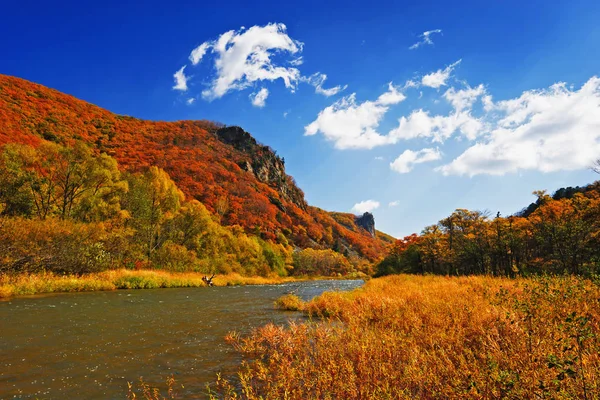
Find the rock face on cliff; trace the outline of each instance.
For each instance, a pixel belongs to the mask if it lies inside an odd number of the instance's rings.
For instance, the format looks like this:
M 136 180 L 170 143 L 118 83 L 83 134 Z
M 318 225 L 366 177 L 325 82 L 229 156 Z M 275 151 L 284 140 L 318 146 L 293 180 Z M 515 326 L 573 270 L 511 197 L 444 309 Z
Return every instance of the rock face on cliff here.
M 301 209 L 306 210 L 307 206 L 302 190 L 297 187 L 292 177 L 285 173 L 285 163 L 283 159 L 276 155 L 275 151 L 268 146 L 261 145 L 247 132 L 240 127 L 234 126 L 222 128 L 216 131 L 217 138 L 221 141 L 248 155 L 249 159 L 238 163 L 239 167 L 253 174 L 258 180 L 271 186 L 276 189 L 283 198 L 294 203 Z
M 373 214 L 369 213 L 370 212 L 366 212 L 361 216 L 357 216 L 355 219 L 356 226 L 357 225 L 363 229 L 365 229 L 372 237 L 376 237 L 375 228 L 375 223 Z

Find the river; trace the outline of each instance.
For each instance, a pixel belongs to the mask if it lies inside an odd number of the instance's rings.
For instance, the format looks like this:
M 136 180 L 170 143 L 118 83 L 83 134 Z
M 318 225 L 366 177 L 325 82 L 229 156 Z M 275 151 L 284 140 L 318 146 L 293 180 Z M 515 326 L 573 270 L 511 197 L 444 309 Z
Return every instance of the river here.
M 244 333 L 270 322 L 284 324 L 291 319 L 302 318 L 302 314 L 275 310 L 273 303 L 279 296 L 292 292 L 307 300 L 328 290 L 350 290 L 361 285 L 363 281 L 312 281 L 276 285 L 119 291 L 32 296 L 0 302 L 0 398 L 77 399 L 123 399 L 126 395 L 128 382 L 137 382 L 141 375 L 146 382 L 163 384 L 167 376 L 174 374 L 181 398 L 204 398 L 207 383 L 213 382 L 219 371 L 226 377 L 234 374 L 241 360 L 240 355 L 224 342 L 224 335 L 233 330 Z

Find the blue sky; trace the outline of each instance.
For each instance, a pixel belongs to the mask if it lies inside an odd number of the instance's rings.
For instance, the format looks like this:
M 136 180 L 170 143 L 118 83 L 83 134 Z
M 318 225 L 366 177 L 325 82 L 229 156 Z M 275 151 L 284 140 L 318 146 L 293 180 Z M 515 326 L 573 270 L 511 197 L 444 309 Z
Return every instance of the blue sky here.
M 587 184 L 598 178 L 587 168 L 600 154 L 600 69 L 600 1 L 547 2 L 543 1 L 462 2 L 452 7 L 449 2 L 304 2 L 294 5 L 282 1 L 253 3 L 155 2 L 39 2 L 24 1 L 4 3 L 0 28 L 0 73 L 17 76 L 52 87 L 121 114 L 154 120 L 209 119 L 241 126 L 285 158 L 288 172 L 295 177 L 310 203 L 330 211 L 373 210 L 377 228 L 396 236 L 417 232 L 460 207 L 512 214 L 534 200 L 531 191 Z M 190 53 L 204 43 L 206 51 L 194 66 Z M 180 79 L 178 91 L 173 75 L 184 66 L 185 86 Z

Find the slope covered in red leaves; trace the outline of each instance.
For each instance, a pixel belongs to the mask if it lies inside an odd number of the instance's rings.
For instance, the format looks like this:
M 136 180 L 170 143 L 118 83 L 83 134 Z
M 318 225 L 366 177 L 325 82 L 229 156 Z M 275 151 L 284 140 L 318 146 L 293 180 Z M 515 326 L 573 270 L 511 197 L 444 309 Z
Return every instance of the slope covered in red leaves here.
M 283 240 L 282 235 L 299 247 L 332 248 L 348 255 L 357 255 L 373 261 L 383 256 L 392 238 L 380 232 L 374 237 L 356 225 L 351 214 L 332 213 L 306 205 L 302 192 L 285 172 L 284 163 L 269 147 L 259 144 L 247 133 L 236 127 L 226 127 L 207 121 L 154 122 L 118 115 L 58 91 L 18 78 L 0 75 L 0 146 L 11 141 L 36 145 L 45 140 L 70 145 L 78 141 L 83 141 L 99 152 L 104 152 L 116 158 L 122 168 L 131 171 L 138 171 L 153 165 L 166 170 L 188 198 L 195 198 L 203 203 L 227 225 L 241 225 L 247 232 L 259 235 L 268 240 Z

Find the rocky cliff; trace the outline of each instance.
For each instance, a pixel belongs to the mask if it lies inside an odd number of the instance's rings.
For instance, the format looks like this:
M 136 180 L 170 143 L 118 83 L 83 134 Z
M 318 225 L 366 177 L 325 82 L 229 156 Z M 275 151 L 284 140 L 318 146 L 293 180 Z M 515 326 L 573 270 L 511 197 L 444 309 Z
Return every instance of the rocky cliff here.
M 361 216 L 357 216 L 355 219 L 355 223 L 360 227 L 368 232 L 372 237 L 376 236 L 374 215 L 368 212 L 366 212 Z
M 235 126 L 221 128 L 215 132 L 217 138 L 221 141 L 248 155 L 248 160 L 238 162 L 239 167 L 255 176 L 256 179 L 275 188 L 282 198 L 295 204 L 304 211 L 307 207 L 302 190 L 297 187 L 292 177 L 286 174 L 284 160 L 277 155 L 274 150 L 257 142 L 251 135 L 240 127 Z M 279 207 L 283 207 L 279 204 L 275 204 Z

